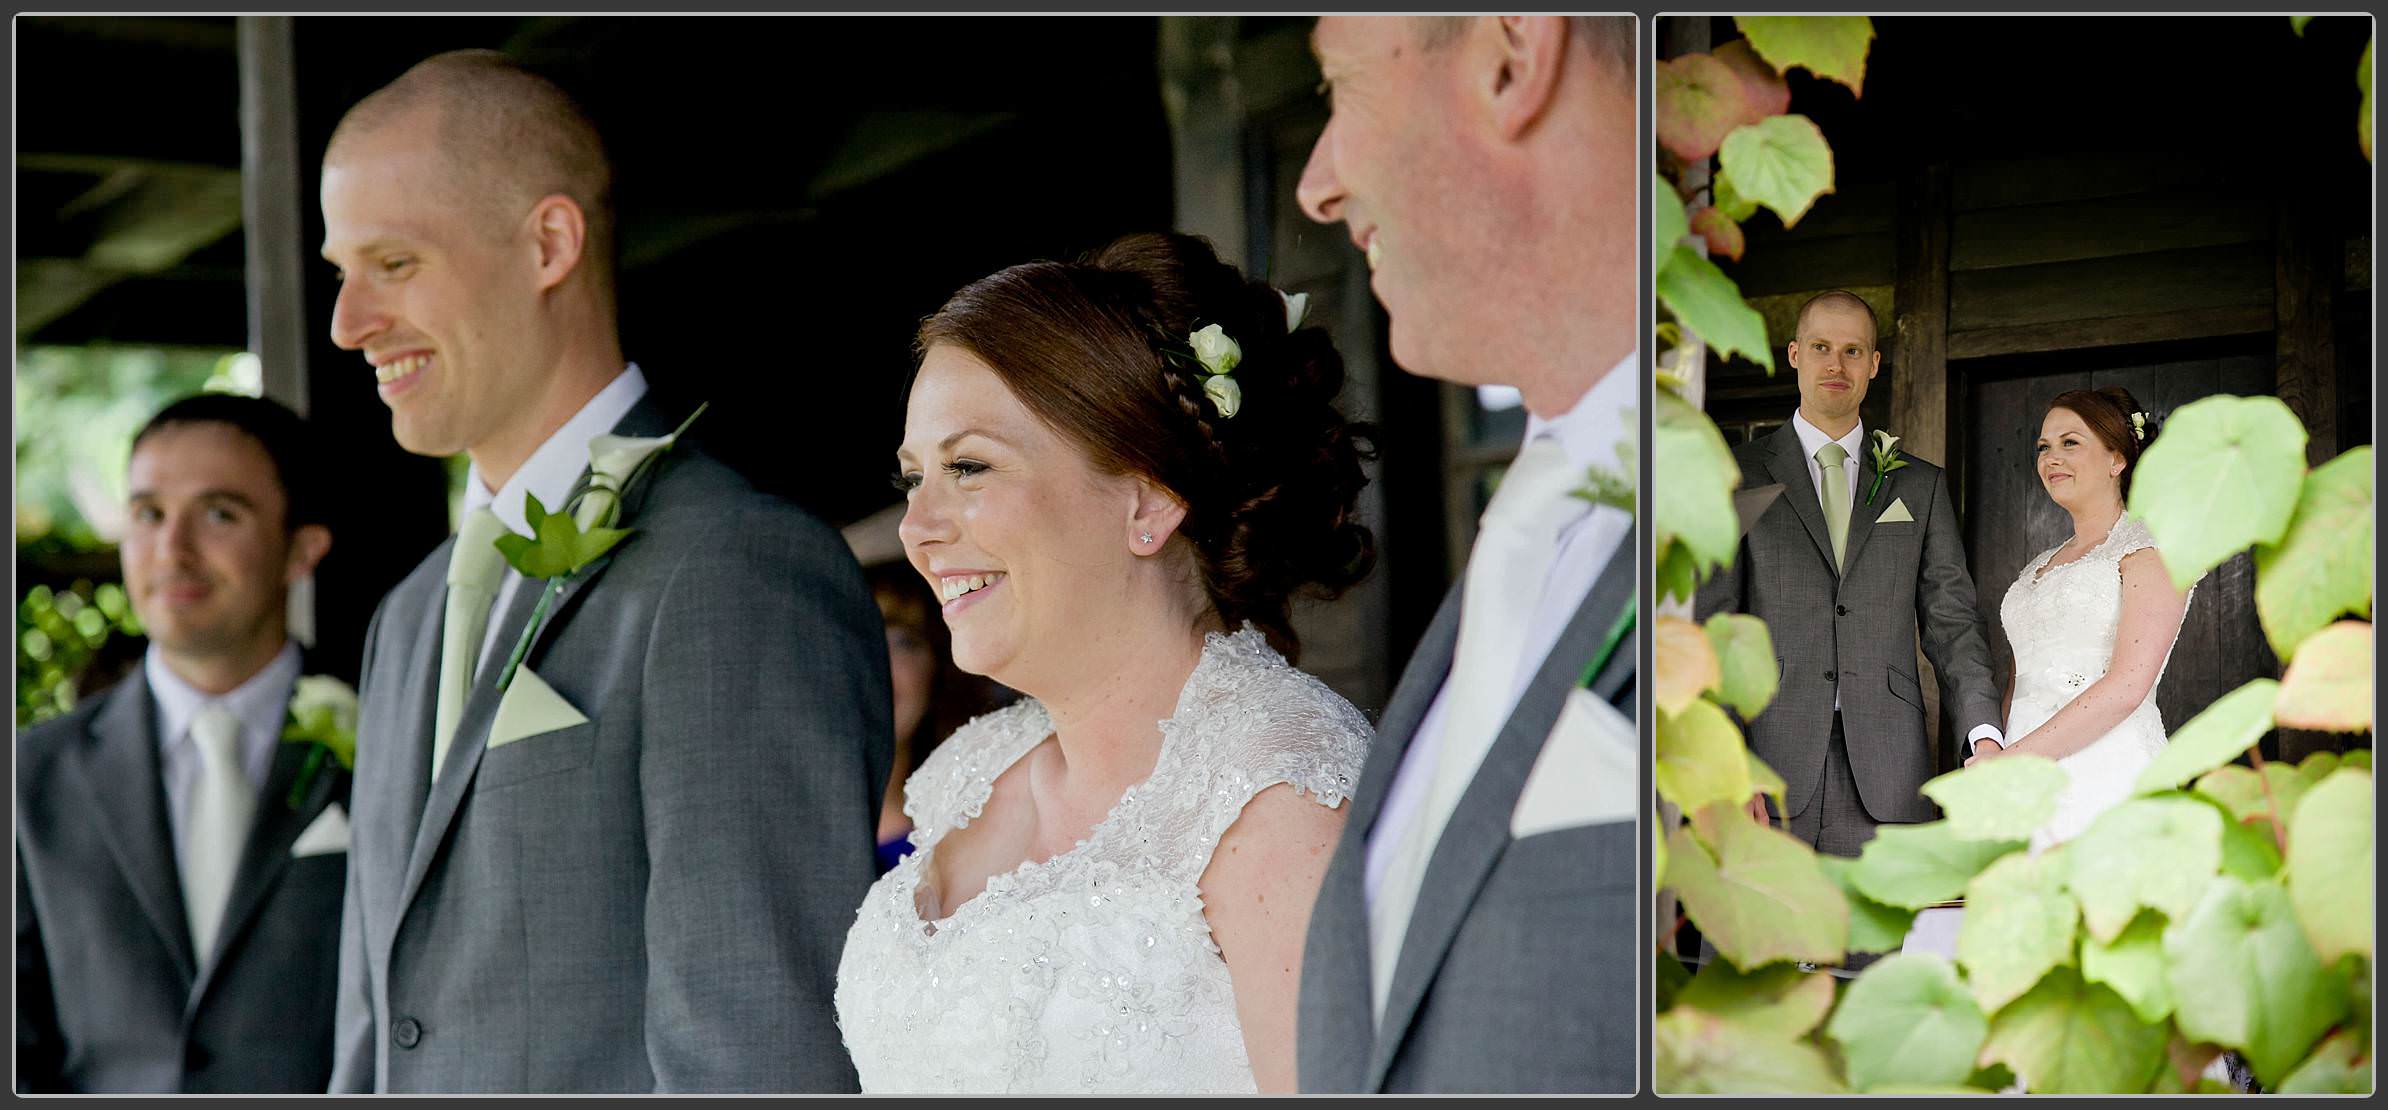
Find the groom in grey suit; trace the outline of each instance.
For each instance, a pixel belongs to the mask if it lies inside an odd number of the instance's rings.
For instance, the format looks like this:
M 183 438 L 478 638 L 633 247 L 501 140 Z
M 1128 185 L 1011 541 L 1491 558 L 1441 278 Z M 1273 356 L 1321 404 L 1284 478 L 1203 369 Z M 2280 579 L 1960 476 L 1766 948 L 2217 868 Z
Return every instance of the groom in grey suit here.
M 270 400 L 217 394 L 187 398 L 165 408 L 134 438 L 121 558 L 127 594 L 150 640 L 142 666 L 101 696 L 19 734 L 16 770 L 16 1089 L 21 1093 L 321 1092 L 329 1073 L 341 900 L 347 855 L 348 772 L 326 758 L 308 769 L 313 746 L 281 741 L 303 659 L 286 632 L 287 588 L 313 569 L 332 543 L 314 485 L 320 470 L 297 415 Z
M 331 335 L 370 364 L 401 445 L 416 453 L 470 455 L 464 528 L 384 599 L 366 639 L 351 874 L 342 939 L 335 1092 L 853 1091 L 857 1083 L 833 1020 L 832 989 L 844 936 L 873 877 L 874 821 L 891 762 L 891 698 L 882 632 L 859 570 L 836 533 L 685 441 L 663 450 L 619 497 L 621 541 L 553 592 L 500 561 L 493 538 L 532 531 L 526 498 L 561 514 L 592 468 L 592 438 L 667 436 L 678 423 L 647 397 L 644 373 L 622 357 L 614 315 L 608 169 L 594 129 L 558 88 L 489 51 L 430 58 L 350 110 L 328 146 L 322 182 L 326 256 L 342 273 Z
M 1485 513 L 1464 579 L 1447 596 L 1392 695 L 1310 919 L 1297 1012 L 1298 1084 L 1306 1092 L 1632 1092 L 1639 1059 L 1637 973 L 1649 960 L 1639 941 L 1636 582 L 1632 508 L 1574 496 L 1628 444 L 1638 385 L 1634 21 L 1629 17 L 1327 17 L 1312 37 L 1335 107 L 1297 190 L 1314 220 L 1345 223 L 1373 269 L 1372 286 L 1390 314 L 1392 355 L 1406 369 L 1463 384 L 1514 386 L 1530 414 L 1526 439 Z
M 1766 621 L 1781 664 L 1780 685 L 1772 702 L 1748 724 L 1750 748 L 1785 780 L 1785 814 L 1770 815 L 1820 852 L 1856 856 L 1880 824 L 1933 821 L 1937 810 L 1918 790 L 1935 772 L 1914 657 L 1918 636 L 1942 683 L 1942 707 L 1976 743 L 1999 741 L 2000 702 L 1988 661 L 1985 621 L 1979 612 L 1947 483 L 1939 467 L 1898 451 L 1899 465 L 1883 476 L 1858 411 L 1881 362 L 1872 310 L 1852 293 L 1830 290 L 1803 305 L 1788 353 L 1798 379 L 1801 407 L 1779 431 L 1735 448 L 1744 490 L 1778 484 L 1783 491 L 1752 524 L 1734 564 L 1702 586 L 1695 605 L 1702 619 L 1719 611 L 1747 612 Z

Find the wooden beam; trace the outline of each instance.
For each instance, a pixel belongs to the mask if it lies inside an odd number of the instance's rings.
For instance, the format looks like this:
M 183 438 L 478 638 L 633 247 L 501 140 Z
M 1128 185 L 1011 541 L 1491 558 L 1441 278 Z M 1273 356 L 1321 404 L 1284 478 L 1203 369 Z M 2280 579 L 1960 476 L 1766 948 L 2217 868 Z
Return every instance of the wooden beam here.
M 1898 195 L 1896 249 L 1890 353 L 1893 387 L 1891 424 L 1905 440 L 1905 450 L 1942 466 L 1948 465 L 1948 336 L 1951 172 L 1946 161 L 1929 163 L 1903 183 Z
M 2300 200 L 2283 195 L 2277 211 L 2274 276 L 2275 368 L 2278 394 L 2306 426 L 2308 463 L 2315 466 L 2335 456 L 2338 451 L 2336 369 L 2333 329 L 2333 268 L 2324 264 L 2336 255 L 2315 239 Z
M 2255 334 L 2273 330 L 2274 309 L 2259 305 L 2230 308 L 2197 309 L 1958 331 L 1947 336 L 1947 358 L 1961 359 Z

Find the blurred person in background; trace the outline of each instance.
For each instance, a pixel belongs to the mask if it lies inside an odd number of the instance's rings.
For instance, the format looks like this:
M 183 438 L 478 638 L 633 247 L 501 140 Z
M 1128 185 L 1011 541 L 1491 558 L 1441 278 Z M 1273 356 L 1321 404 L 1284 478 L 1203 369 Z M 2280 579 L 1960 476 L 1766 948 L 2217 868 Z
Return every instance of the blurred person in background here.
M 286 631 L 287 589 L 316 567 L 332 545 L 314 483 L 322 471 L 299 417 L 271 400 L 212 393 L 172 403 L 136 435 L 129 470 L 128 526 L 119 552 L 128 596 L 150 639 L 137 668 L 105 694 L 19 735 L 17 756 L 17 1091 L 22 1092 L 321 1092 L 329 1078 L 341 902 L 347 859 L 347 770 L 310 742 L 284 742 L 295 721 L 293 697 L 311 703 L 332 679 L 302 679 L 302 653 Z M 352 722 L 353 698 L 335 714 Z

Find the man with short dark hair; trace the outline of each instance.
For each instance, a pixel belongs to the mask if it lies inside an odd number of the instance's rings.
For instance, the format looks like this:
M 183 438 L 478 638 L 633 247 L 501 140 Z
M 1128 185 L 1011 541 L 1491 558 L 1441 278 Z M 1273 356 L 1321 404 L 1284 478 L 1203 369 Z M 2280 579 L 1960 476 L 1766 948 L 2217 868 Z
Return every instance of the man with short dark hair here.
M 17 773 L 17 1089 L 22 1092 L 319 1092 L 328 1080 L 341 900 L 346 863 L 348 772 L 306 744 L 282 742 L 303 663 L 286 629 L 287 589 L 316 566 L 332 543 L 312 483 L 321 466 L 296 415 L 269 400 L 205 394 L 168 405 L 136 437 L 129 468 L 129 512 L 120 552 L 127 594 L 151 641 L 141 669 L 98 698 L 19 735 Z
M 892 757 L 888 664 L 880 621 L 855 562 L 835 532 L 792 505 L 762 493 L 693 442 L 668 441 L 685 423 L 657 405 L 619 343 L 610 260 L 610 177 L 596 130 L 562 90 L 493 51 L 463 51 L 431 57 L 355 106 L 337 127 L 322 167 L 323 255 L 341 271 L 331 338 L 362 355 L 406 450 L 470 456 L 464 526 L 383 600 L 365 644 L 355 843 L 343 938 L 335 1092 L 853 1091 L 857 1081 L 834 1021 L 832 994 L 844 937 L 874 876 L 874 828 Z M 597 557 L 512 562 L 499 541 L 554 533 L 531 524 L 537 513 L 630 532 Z
M 1637 390 L 1639 153 L 1632 17 L 1323 17 L 1312 36 L 1333 109 L 1296 191 L 1314 220 L 1344 223 L 1372 271 L 1371 286 L 1389 314 L 1391 356 L 1407 370 L 1461 384 L 1514 386 L 1529 413 L 1527 437 L 1483 517 L 1463 580 L 1450 592 L 1395 689 L 1309 925 L 1298 1013 L 1299 1083 L 1304 1091 L 1632 1092 L 1639 1055 L 1639 862 L 1632 510 L 1574 496 L 1630 442 Z

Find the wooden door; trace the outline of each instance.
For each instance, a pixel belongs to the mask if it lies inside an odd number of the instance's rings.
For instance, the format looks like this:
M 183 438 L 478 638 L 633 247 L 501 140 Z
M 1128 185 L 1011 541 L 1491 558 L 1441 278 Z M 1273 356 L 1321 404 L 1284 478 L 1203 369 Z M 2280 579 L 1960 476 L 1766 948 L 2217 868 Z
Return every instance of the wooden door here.
M 2049 401 L 2068 390 L 2119 385 L 2128 390 L 2160 425 L 2176 408 L 2214 393 L 2249 395 L 2272 393 L 2274 373 L 2269 335 L 2240 340 L 2107 349 L 1952 363 L 1952 371 L 1963 372 L 1968 411 L 1952 414 L 1951 426 L 1962 438 L 1961 512 L 1978 600 L 1988 618 L 1994 667 L 2004 689 L 2014 662 L 1998 610 L 2006 592 L 2029 561 L 2071 535 L 2070 517 L 2044 494 L 2033 470 L 2035 440 Z M 2196 587 L 2157 696 L 2166 729 L 2174 731 L 2207 705 L 2252 678 L 2279 675 L 2278 664 L 2263 636 L 2253 603 L 2253 561 L 2244 552 L 2208 573 Z M 2266 737 L 2264 753 L 2276 753 L 2276 737 Z

